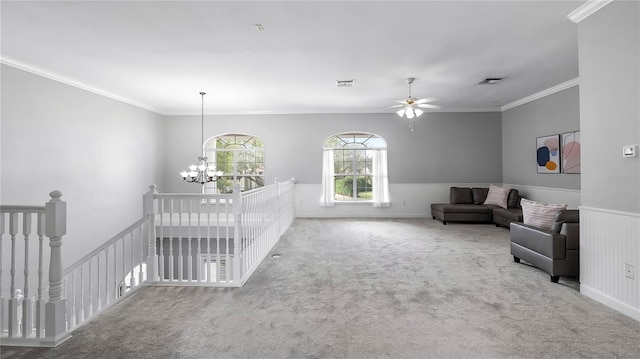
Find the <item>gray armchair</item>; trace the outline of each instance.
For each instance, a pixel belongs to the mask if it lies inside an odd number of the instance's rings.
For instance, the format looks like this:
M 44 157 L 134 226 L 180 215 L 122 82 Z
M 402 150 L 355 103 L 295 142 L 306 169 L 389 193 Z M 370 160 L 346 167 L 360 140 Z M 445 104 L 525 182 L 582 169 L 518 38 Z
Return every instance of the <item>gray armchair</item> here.
M 534 266 L 550 274 L 551 281 L 557 283 L 560 276 L 579 276 L 579 210 L 564 210 L 556 215 L 553 228 L 549 230 L 535 227 L 519 222 L 510 223 L 511 247 L 511 253 L 516 263 L 520 263 L 521 259 Z

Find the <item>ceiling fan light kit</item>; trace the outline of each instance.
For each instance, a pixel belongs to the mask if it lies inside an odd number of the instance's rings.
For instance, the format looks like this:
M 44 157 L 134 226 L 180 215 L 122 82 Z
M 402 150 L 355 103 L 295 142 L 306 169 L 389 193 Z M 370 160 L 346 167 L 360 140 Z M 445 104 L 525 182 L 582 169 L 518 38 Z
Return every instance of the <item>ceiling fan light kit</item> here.
M 409 87 L 409 94 L 407 99 L 403 100 L 397 100 L 401 104 L 388 107 L 388 108 L 401 107 L 401 109 L 396 112 L 400 117 L 404 117 L 411 119 L 410 128 L 413 132 L 413 119 L 422 115 L 425 112 L 420 108 L 439 108 L 439 106 L 427 103 L 435 99 L 427 98 L 417 99 L 412 97 L 411 90 L 411 85 L 415 80 L 415 78 L 407 78 L 406 81 Z

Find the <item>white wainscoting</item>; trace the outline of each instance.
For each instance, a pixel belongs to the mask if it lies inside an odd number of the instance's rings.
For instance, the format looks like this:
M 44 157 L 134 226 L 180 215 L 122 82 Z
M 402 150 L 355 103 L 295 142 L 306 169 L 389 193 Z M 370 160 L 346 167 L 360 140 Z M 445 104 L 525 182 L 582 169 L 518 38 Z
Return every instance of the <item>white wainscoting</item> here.
M 580 207 L 581 215 L 580 238 L 580 289 L 583 294 L 631 317 L 640 321 L 640 214 L 587 207 Z M 625 262 L 634 266 L 634 279 L 625 277 Z
M 371 204 L 363 203 L 354 204 L 344 203 L 339 203 L 332 207 L 320 207 L 319 202 L 322 190 L 320 184 L 296 184 L 296 216 L 310 218 L 334 218 L 345 217 L 378 218 L 430 218 L 430 203 L 449 203 L 449 190 L 450 186 L 471 187 L 488 187 L 489 183 L 413 183 L 399 184 L 390 183 L 390 194 L 391 206 L 386 208 L 374 208 Z M 577 208 L 580 204 L 580 190 L 525 186 L 506 184 L 504 185 L 518 189 L 522 195 L 532 200 L 548 203 L 567 203 L 570 208 Z
M 578 209 L 581 203 L 581 192 L 580 190 L 545 187 L 530 186 L 513 184 L 503 184 L 506 186 L 518 189 L 520 195 L 528 199 L 543 203 L 563 204 L 566 203 L 570 209 Z
M 431 218 L 430 209 L 430 203 L 449 203 L 449 190 L 450 186 L 473 187 L 488 187 L 488 183 L 420 183 L 394 184 L 389 184 L 391 206 L 384 208 L 374 208 L 371 203 L 338 203 L 332 207 L 320 207 L 319 202 L 322 190 L 321 184 L 296 184 L 296 216 L 306 218 L 338 218 L 342 217 L 361 218 Z

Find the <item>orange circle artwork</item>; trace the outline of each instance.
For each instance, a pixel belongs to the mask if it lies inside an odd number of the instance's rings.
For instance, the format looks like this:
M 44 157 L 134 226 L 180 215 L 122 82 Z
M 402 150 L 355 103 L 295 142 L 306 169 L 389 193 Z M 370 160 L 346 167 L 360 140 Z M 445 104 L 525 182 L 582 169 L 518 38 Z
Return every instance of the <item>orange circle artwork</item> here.
M 545 166 L 548 170 L 552 171 L 556 169 L 557 168 L 557 164 L 556 163 L 552 161 L 548 161 Z

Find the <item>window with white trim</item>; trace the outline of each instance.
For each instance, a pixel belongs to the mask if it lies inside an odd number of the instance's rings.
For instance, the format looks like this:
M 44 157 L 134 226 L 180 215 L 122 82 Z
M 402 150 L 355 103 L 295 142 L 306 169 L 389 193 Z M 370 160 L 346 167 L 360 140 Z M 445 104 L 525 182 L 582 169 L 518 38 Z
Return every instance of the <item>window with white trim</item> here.
M 388 193 L 388 182 L 386 153 L 387 149 L 386 141 L 380 136 L 364 132 L 350 132 L 332 135 L 323 142 L 323 194 L 321 200 L 321 205 L 330 206 L 337 202 L 373 202 L 374 206 L 379 207 L 389 206 Z
M 263 141 L 256 137 L 244 134 L 227 134 L 208 139 L 204 144 L 205 155 L 208 159 L 209 165 L 213 167 L 218 171 L 224 172 L 219 180 L 204 185 L 204 192 L 213 194 L 224 193 L 232 193 L 234 184 L 239 183 L 241 191 L 248 190 L 264 186 L 265 156 L 265 150 Z

